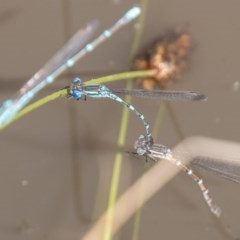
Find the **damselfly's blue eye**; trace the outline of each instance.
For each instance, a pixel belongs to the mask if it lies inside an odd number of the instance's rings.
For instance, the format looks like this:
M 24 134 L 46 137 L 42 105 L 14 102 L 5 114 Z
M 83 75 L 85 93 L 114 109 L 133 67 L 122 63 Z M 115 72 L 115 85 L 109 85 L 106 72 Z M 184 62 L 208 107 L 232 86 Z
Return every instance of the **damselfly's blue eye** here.
M 82 92 L 77 90 L 72 90 L 71 93 L 73 98 L 77 100 L 79 100 L 82 96 Z
M 75 84 L 80 84 L 82 82 L 80 78 L 78 77 L 76 77 L 72 79 L 72 83 Z

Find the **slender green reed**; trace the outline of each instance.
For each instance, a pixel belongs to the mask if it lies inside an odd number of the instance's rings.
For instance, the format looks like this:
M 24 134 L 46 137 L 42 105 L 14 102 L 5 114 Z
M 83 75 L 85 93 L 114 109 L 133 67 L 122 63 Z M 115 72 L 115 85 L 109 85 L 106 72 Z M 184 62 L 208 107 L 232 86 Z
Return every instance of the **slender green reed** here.
M 141 39 L 144 27 L 144 23 L 145 23 L 148 0 L 141 0 L 141 7 L 142 11 L 138 21 L 138 30 L 136 33 L 135 42 L 133 45 L 132 52 L 132 56 L 134 56 L 139 46 L 140 40 Z M 132 236 L 132 240 L 138 240 L 139 238 L 140 227 L 142 207 L 142 199 L 139 199 L 139 202 L 137 203 L 139 207 L 136 212 L 134 218 L 133 231 Z
M 59 98 L 67 95 L 68 91 L 66 88 L 65 89 L 59 90 L 35 102 L 31 104 L 24 108 L 15 115 L 11 121 L 4 125 L 0 126 L 0 130 L 2 130 L 19 119 L 25 115 L 38 108 L 46 104 Z M 135 78 L 147 76 L 152 76 L 156 73 L 155 72 L 151 70 L 152 71 L 147 70 L 149 71 L 136 71 L 121 73 L 108 76 L 95 79 L 88 81 L 87 81 L 83 84 L 87 85 L 92 84 L 100 84 L 122 80 L 125 80 L 131 78 Z
M 110 240 L 112 235 L 113 214 L 113 208 L 116 201 L 119 183 L 121 169 L 122 161 L 123 157 L 121 152 L 117 152 L 115 156 L 114 164 L 113 169 L 112 178 L 109 195 L 108 204 L 106 224 L 105 227 L 103 240 Z M 138 48 L 141 37 L 142 31 L 142 26 L 144 21 L 145 15 L 145 1 L 147 0 L 141 0 L 141 7 L 142 11 L 139 17 L 137 22 L 138 26 L 137 30 L 135 32 L 134 40 L 132 45 L 131 50 L 129 57 L 129 65 L 131 65 L 131 62 L 136 53 L 136 51 Z M 128 109 L 124 107 L 122 111 L 122 115 L 120 125 L 119 133 L 117 142 L 117 146 L 119 147 L 123 147 L 125 143 L 127 133 L 129 117 L 129 113 Z M 135 78 L 129 76 L 129 79 L 126 83 L 126 88 L 128 89 L 132 89 L 133 85 L 133 83 L 130 79 Z M 126 96 L 124 100 L 129 103 L 131 102 L 131 96 Z

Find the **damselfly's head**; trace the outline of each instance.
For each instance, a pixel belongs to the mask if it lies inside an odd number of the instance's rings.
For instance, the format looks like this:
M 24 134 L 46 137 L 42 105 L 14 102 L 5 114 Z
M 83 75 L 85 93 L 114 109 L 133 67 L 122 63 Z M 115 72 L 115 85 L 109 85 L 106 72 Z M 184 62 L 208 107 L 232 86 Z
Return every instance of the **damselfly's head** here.
M 140 155 L 145 155 L 154 161 L 157 161 L 161 159 L 171 159 L 172 157 L 172 150 L 167 147 L 163 145 L 158 144 L 154 144 L 153 139 L 151 135 L 140 135 L 136 142 L 135 143 L 135 149 L 137 154 Z
M 82 93 L 82 82 L 80 78 L 76 77 L 72 79 L 72 82 L 69 88 L 69 96 L 71 96 L 75 99 L 77 100 L 82 99 L 83 94 Z
M 135 143 L 134 147 L 138 155 L 143 155 L 148 154 L 150 149 L 153 144 L 153 139 L 151 135 L 140 135 L 136 142 Z

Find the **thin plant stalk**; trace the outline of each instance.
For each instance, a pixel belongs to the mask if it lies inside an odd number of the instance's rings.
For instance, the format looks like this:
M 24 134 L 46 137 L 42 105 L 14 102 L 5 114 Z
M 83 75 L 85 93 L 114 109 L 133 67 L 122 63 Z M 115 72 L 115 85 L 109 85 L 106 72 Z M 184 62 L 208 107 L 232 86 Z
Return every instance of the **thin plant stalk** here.
M 133 43 L 131 55 L 130 54 L 131 58 L 130 60 L 132 60 L 132 59 L 136 53 L 136 52 L 139 47 L 140 39 L 141 39 L 144 27 L 145 20 L 146 18 L 146 14 L 147 10 L 148 0 L 141 0 L 141 7 L 142 11 L 141 14 L 138 19 L 137 24 L 138 29 L 135 34 L 134 42 Z M 142 196 L 141 194 L 137 204 L 139 206 L 134 217 L 133 230 L 132 236 L 132 240 L 138 240 L 139 237 L 140 225 L 142 205 Z
M 113 215 L 113 208 L 116 202 L 119 183 L 121 169 L 123 156 L 121 152 L 117 152 L 115 156 L 111 183 L 108 202 L 106 217 L 106 222 L 104 230 L 103 240 L 110 240 L 112 236 L 113 220 L 114 216 Z M 132 59 L 135 55 L 138 48 L 141 37 L 142 31 L 142 23 L 144 22 L 145 14 L 145 0 L 141 0 L 141 7 L 143 10 L 138 18 L 137 22 L 138 26 L 137 31 L 136 29 L 135 34 L 129 57 L 129 66 L 131 63 Z M 117 146 L 122 148 L 125 144 L 128 126 L 129 118 L 129 113 L 128 109 L 124 107 L 122 111 L 122 115 L 120 124 L 120 128 L 118 137 Z M 126 89 L 133 89 L 133 84 L 130 77 L 126 84 Z M 125 96 L 124 100 L 129 103 L 131 103 L 131 96 Z
M 6 125 L 0 126 L 0 131 L 4 129 L 25 115 L 38 108 L 46 104 L 59 98 L 67 95 L 67 89 L 63 89 L 55 92 L 29 105 L 17 113 L 15 117 L 9 122 Z M 94 84 L 100 84 L 122 80 L 125 80 L 131 78 L 136 78 L 142 76 L 152 76 L 155 74 L 153 70 L 149 71 L 135 71 L 123 73 L 116 74 L 91 80 L 84 83 L 85 85 Z

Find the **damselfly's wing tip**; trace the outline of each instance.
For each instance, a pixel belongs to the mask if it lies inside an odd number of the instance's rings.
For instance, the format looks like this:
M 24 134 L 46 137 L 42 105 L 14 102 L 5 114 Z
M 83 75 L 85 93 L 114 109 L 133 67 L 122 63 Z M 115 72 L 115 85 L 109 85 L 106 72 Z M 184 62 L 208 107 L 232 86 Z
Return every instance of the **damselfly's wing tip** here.
M 199 93 L 195 93 L 193 99 L 195 101 L 207 101 L 208 99 L 208 97 L 204 94 Z

